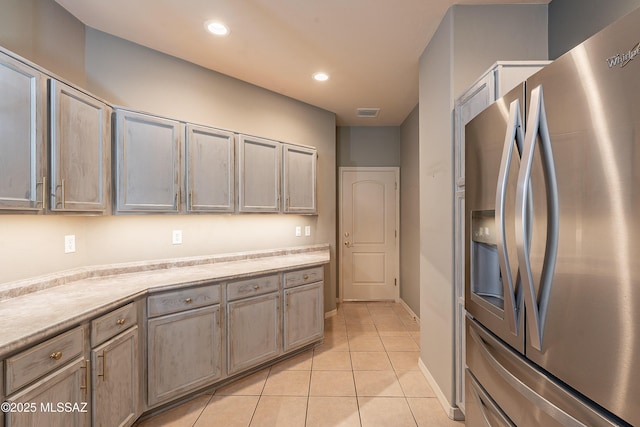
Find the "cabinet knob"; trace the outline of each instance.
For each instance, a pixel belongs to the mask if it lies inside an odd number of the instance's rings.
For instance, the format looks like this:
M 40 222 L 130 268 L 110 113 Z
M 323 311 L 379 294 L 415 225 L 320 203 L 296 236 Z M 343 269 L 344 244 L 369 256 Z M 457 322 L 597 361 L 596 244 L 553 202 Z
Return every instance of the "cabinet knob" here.
M 186 298 L 185 301 L 186 304 L 191 304 L 192 302 L 192 298 Z
M 259 285 L 255 285 L 254 288 L 255 290 L 259 290 L 260 288 L 260 286 Z
M 53 352 L 55 353 L 51 353 L 49 357 L 53 360 L 60 360 L 62 357 L 62 352 Z
M 116 324 L 121 326 L 125 324 L 126 323 L 126 319 L 122 318 L 121 319 L 117 319 Z
M 303 280 L 308 280 L 309 279 L 309 275 L 305 274 L 303 277 Z

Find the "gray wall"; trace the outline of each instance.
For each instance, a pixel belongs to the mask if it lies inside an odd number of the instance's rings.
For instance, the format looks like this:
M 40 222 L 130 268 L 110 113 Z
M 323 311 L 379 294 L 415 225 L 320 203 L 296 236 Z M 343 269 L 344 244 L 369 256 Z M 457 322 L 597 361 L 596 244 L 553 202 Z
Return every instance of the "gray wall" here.
M 335 114 L 260 88 L 83 26 L 52 0 L 9 1 L 11 7 L 1 10 L 0 27 L 11 24 L 17 32 L 0 32 L 0 44 L 113 103 L 170 117 L 290 142 L 318 147 L 318 216 L 264 214 L 260 215 L 159 215 L 94 217 L 7 215 L 0 221 L 0 283 L 81 266 L 303 245 L 327 242 L 331 244 L 332 260 L 325 277 L 325 310 L 335 309 L 337 266 L 335 259 L 336 199 L 336 183 Z M 75 234 L 77 250 L 75 254 L 63 254 L 64 234 Z M 183 229 L 183 245 L 171 245 L 170 235 L 173 229 Z M 311 237 L 295 237 L 296 225 L 311 225 Z M 46 17 L 44 26 L 37 24 Z
M 419 106 L 416 106 L 408 116 L 400 127 L 401 151 L 400 186 L 400 297 L 419 318 L 420 315 L 420 241 L 418 231 L 420 227 L 419 147 Z
M 454 188 L 453 181 L 453 110 L 455 98 L 496 60 L 538 60 L 547 58 L 547 5 L 489 5 L 485 6 L 454 6 L 449 10 L 432 39 L 420 57 L 419 72 L 419 146 L 420 218 L 420 287 L 421 363 L 436 386 L 436 391 L 450 416 L 461 415 L 455 410 L 454 369 L 454 288 L 453 223 Z
M 353 127 L 338 127 L 336 133 L 337 153 L 338 167 L 385 167 L 400 166 L 400 127 L 394 126 L 365 127 L 361 126 Z
M 616 20 L 640 6 L 640 0 L 553 0 L 549 5 L 549 59 L 555 59 L 582 42 Z

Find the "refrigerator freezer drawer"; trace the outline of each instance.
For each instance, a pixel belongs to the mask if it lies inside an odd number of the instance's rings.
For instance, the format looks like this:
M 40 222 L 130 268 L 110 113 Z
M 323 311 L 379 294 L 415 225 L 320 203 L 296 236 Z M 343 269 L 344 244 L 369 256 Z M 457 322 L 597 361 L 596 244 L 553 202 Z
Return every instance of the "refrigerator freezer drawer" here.
M 468 368 L 465 375 L 466 379 L 465 401 L 466 407 L 465 416 L 466 418 L 465 427 L 516 427 L 508 418 L 474 378 Z
M 529 362 L 503 344 L 489 332 L 471 318 L 466 318 L 466 361 L 471 374 L 491 398 L 514 424 L 520 427 L 544 427 L 567 426 L 578 427 L 615 426 L 620 424 L 599 411 L 566 388 L 546 375 Z M 467 415 L 467 426 L 483 425 L 481 420 L 477 420 L 479 412 L 470 411 Z

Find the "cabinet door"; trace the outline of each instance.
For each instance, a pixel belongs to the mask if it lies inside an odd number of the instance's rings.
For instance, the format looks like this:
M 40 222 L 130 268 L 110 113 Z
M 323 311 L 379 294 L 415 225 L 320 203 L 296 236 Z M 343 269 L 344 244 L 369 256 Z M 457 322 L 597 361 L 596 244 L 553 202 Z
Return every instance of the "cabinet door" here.
M 283 145 L 283 179 L 284 213 L 304 213 L 311 214 L 316 213 L 316 165 L 317 153 L 315 149 L 287 145 Z
M 87 362 L 81 358 L 63 368 L 53 373 L 20 392 L 8 397 L 6 401 L 34 405 L 29 408 L 36 410 L 32 412 L 20 412 L 8 413 L 6 420 L 7 427 L 28 427 L 37 426 L 60 427 L 78 427 L 89 426 L 89 419 L 90 409 L 87 385 L 88 381 L 87 368 Z
M 284 314 L 284 351 L 287 352 L 294 349 L 322 338 L 324 328 L 323 293 L 323 281 L 293 288 L 285 289 L 284 294 L 284 301 L 285 305 Z
M 191 310 L 148 320 L 148 405 L 152 406 L 172 399 L 206 385 L 221 377 L 221 345 L 220 306 L 216 305 L 195 310 Z
M 138 414 L 138 387 L 139 375 L 138 336 L 138 327 L 136 326 L 91 351 L 93 392 L 92 397 L 92 404 L 93 426 L 98 427 L 117 426 L 121 427 L 132 425 Z
M 180 211 L 181 151 L 183 135 L 182 126 L 179 122 L 119 109 L 116 113 L 117 133 L 116 149 L 117 197 L 117 212 L 176 212 Z
M 228 373 L 233 374 L 257 365 L 280 355 L 279 293 L 273 293 L 265 295 L 236 301 L 228 303 Z
M 279 212 L 280 208 L 280 143 L 264 139 L 244 135 L 240 135 L 238 146 L 238 178 L 239 212 Z
M 0 54 L 0 210 L 43 211 L 46 198 L 45 160 L 46 156 L 45 138 L 46 86 L 46 77 L 36 70 L 3 54 Z
M 50 79 L 51 172 L 51 211 L 80 211 L 105 212 L 109 199 L 111 135 L 111 110 L 107 105 L 61 82 Z
M 186 147 L 187 169 L 187 207 L 189 212 L 233 212 L 235 207 L 234 158 L 234 133 L 188 124 L 187 128 Z

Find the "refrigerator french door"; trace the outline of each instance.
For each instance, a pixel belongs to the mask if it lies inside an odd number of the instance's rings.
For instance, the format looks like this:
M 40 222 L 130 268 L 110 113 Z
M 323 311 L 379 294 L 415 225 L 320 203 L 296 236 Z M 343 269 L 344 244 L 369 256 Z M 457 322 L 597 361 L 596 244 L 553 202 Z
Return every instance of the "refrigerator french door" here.
M 477 404 L 467 418 L 467 425 L 488 425 L 489 409 L 494 407 L 517 426 L 560 425 L 640 425 L 640 269 L 640 13 L 640 8 L 608 27 L 525 81 L 523 103 L 511 97 L 497 102 L 467 125 L 467 203 L 467 312 L 467 362 L 470 376 L 485 394 L 467 390 L 467 397 Z

